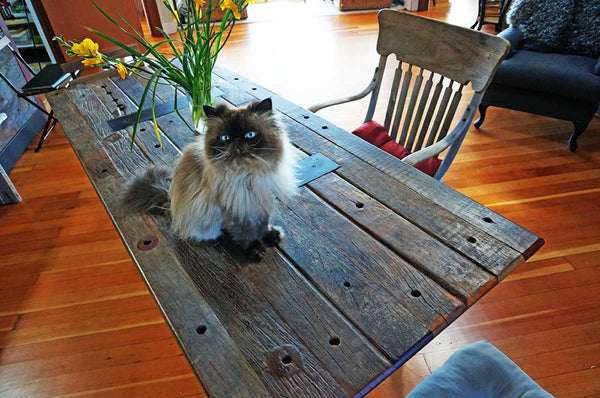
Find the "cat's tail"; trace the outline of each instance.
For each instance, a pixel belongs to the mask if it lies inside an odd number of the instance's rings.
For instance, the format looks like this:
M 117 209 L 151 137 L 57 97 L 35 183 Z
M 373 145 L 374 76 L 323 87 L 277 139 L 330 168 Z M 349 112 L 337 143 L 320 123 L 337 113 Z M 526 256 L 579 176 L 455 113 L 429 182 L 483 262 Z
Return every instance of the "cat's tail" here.
M 169 192 L 172 176 L 172 170 L 167 168 L 155 166 L 147 169 L 144 173 L 137 176 L 129 183 L 125 192 L 121 199 L 124 205 L 133 210 L 144 213 L 165 213 L 169 208 Z

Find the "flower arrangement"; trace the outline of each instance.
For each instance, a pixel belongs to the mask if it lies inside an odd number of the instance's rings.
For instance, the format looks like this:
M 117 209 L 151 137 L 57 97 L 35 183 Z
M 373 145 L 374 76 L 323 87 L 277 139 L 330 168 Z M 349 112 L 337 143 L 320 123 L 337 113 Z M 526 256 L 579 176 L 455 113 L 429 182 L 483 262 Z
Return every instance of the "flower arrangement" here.
M 201 127 L 204 116 L 203 105 L 211 105 L 212 72 L 218 56 L 226 43 L 237 20 L 241 18 L 241 14 L 250 2 L 254 4 L 254 0 L 184 0 L 184 14 L 180 15 L 169 0 L 163 0 L 163 4 L 170 12 L 177 25 L 177 32 L 174 39 L 161 29 L 155 28 L 163 34 L 164 39 L 154 44 L 149 42 L 120 15 L 116 13 L 119 21 L 109 15 L 95 2 L 91 0 L 93 4 L 106 18 L 138 44 L 139 51 L 103 33 L 88 27 L 89 31 L 105 39 L 128 52 L 133 60 L 124 62 L 111 58 L 100 52 L 99 45 L 87 37 L 80 41 L 66 40 L 63 36 L 55 37 L 67 51 L 67 55 L 82 58 L 82 63 L 86 66 L 97 66 L 105 68 L 115 68 L 123 79 L 132 74 L 139 76 L 146 80 L 146 85 L 138 107 L 133 129 L 132 148 L 142 111 L 142 107 L 149 94 L 152 100 L 152 118 L 159 143 L 162 147 L 162 142 L 156 121 L 155 108 L 156 90 L 159 84 L 173 86 L 175 93 L 175 112 L 193 132 L 197 132 Z M 193 126 L 182 116 L 177 107 L 177 91 L 185 92 L 190 102 Z M 222 20 L 219 24 L 212 22 L 212 15 L 219 7 L 225 12 Z

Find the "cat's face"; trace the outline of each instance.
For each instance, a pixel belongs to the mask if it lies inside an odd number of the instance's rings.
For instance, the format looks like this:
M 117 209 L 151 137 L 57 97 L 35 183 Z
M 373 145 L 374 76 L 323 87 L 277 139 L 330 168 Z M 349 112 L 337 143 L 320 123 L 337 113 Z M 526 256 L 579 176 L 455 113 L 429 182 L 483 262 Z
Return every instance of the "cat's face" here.
M 271 98 L 259 102 L 252 103 L 248 107 L 239 109 L 231 109 L 224 105 L 219 105 L 215 108 L 208 106 L 203 107 L 206 115 L 207 133 L 205 139 L 205 152 L 208 160 L 212 162 L 218 168 L 229 168 L 234 167 L 248 172 L 263 171 L 274 171 L 282 157 L 283 143 L 280 129 L 272 114 L 272 107 Z

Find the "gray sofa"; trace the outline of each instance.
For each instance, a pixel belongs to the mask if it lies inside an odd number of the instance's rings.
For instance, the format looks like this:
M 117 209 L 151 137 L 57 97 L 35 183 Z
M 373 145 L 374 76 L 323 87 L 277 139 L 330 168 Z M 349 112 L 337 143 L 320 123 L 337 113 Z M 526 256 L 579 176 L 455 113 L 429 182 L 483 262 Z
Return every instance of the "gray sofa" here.
M 499 34 L 511 43 L 511 53 L 501 64 L 483 98 L 479 108 L 481 116 L 474 123 L 475 127 L 480 127 L 484 121 L 487 107 L 493 106 L 542 115 L 558 119 L 571 121 L 575 127 L 569 139 L 569 150 L 574 151 L 578 149 L 577 139 L 586 129 L 600 105 L 600 58 L 596 59 L 585 56 L 531 51 L 522 49 L 520 43 L 523 36 L 520 30 L 512 26 Z

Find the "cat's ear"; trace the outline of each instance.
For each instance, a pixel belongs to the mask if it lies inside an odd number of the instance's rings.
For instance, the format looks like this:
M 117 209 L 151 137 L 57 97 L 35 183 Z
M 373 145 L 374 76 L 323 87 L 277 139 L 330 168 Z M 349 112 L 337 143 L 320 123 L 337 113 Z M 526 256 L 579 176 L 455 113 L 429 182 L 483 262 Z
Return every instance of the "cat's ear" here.
M 254 107 L 253 105 L 253 110 L 257 113 L 268 113 L 272 112 L 272 102 L 271 98 L 266 98 L 259 103 L 255 103 Z
M 203 105 L 203 110 L 207 118 L 208 117 L 218 117 L 219 115 L 218 111 L 214 107 L 207 105 Z

